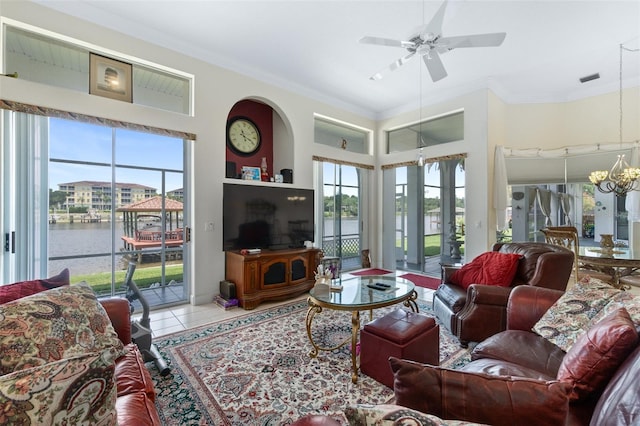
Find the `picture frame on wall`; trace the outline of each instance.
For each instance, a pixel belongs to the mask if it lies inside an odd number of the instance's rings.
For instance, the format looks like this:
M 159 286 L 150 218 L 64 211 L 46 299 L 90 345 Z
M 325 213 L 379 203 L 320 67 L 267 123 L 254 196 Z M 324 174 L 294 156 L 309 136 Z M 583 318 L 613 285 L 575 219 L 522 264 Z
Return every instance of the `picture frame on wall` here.
M 132 101 L 132 64 L 113 59 L 92 53 L 90 52 L 89 93 L 92 94 L 131 103 Z

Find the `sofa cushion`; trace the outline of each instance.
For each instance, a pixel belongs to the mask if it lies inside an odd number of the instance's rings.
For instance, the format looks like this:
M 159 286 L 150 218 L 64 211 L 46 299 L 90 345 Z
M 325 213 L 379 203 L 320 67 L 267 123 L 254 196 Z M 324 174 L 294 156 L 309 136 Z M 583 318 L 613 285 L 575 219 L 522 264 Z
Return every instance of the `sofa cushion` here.
M 627 426 L 640 424 L 640 390 L 640 380 L 637 379 L 640 375 L 640 345 L 632 352 L 618 369 L 611 379 L 599 398 L 594 410 L 590 425 L 595 426 Z
M 448 426 L 459 425 L 459 426 L 476 424 L 463 421 L 451 420 L 446 421 L 432 415 L 427 414 L 398 405 L 390 404 L 381 404 L 375 405 L 360 404 L 347 407 L 344 412 L 346 418 L 350 425 L 357 426 L 364 425 L 387 426 Z
M 592 327 L 582 335 L 567 353 L 558 371 L 557 380 L 570 382 L 573 386 L 570 398 L 574 400 L 585 399 L 593 394 L 602 390 L 616 370 L 638 344 L 638 334 L 628 312 L 623 308 L 614 312 Z
M 451 283 L 457 284 L 466 289 L 472 284 L 476 284 L 493 285 L 506 287 L 510 286 L 516 273 L 518 267 L 518 263 L 522 256 L 518 254 L 494 252 L 493 251 L 484 253 L 474 258 L 471 262 L 464 265 L 459 269 L 453 273 L 450 279 Z
M 69 285 L 69 270 L 66 268 L 58 274 L 46 279 L 33 280 L 29 281 L 23 281 L 11 284 L 0 286 L 0 304 L 2 304 L 54 288 Z
M 483 358 L 471 362 L 457 369 L 463 371 L 477 373 L 482 373 L 494 376 L 508 376 L 532 379 L 543 381 L 552 381 L 556 380 L 556 377 L 544 373 L 538 370 L 524 366 L 518 363 L 510 362 L 502 360 L 497 360 L 489 358 Z
M 576 341 L 588 328 L 590 322 L 607 303 L 613 297 L 622 291 L 614 288 L 608 283 L 587 276 L 564 293 L 551 307 L 533 327 L 533 331 L 545 338 L 567 352 Z
M 394 373 L 394 395 L 397 404 L 446 419 L 451 418 L 495 425 L 532 424 L 564 424 L 568 412 L 570 384 L 556 381 L 541 381 L 522 378 L 499 376 L 453 370 L 390 357 L 391 368 Z
M 101 353 L 89 353 L 14 372 L 0 377 L 0 424 L 65 425 L 116 425 L 116 389 L 114 381 L 114 366 L 112 361 L 104 358 Z
M 475 346 L 471 353 L 471 360 L 487 358 L 514 363 L 537 371 L 554 379 L 566 353 L 546 339 L 530 331 L 516 330 L 507 330 L 489 337 Z
M 85 284 L 56 288 L 0 305 L 0 374 L 6 374 L 15 371 L 82 354 L 96 352 L 104 352 L 105 357 L 113 361 L 124 353 L 122 343 L 118 338 L 105 311 L 97 299 L 92 289 Z

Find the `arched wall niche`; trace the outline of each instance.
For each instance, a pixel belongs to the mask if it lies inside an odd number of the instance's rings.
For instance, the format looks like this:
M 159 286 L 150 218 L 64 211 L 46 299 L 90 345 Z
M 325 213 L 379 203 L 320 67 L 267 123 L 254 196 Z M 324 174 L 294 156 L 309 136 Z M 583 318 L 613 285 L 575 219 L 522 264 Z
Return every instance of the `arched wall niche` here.
M 242 166 L 260 167 L 263 156 L 267 159 L 267 169 L 269 176 L 273 176 L 285 168 L 292 169 L 294 160 L 294 147 L 292 131 L 292 127 L 288 119 L 282 110 L 267 99 L 257 98 L 247 98 L 240 100 L 233 105 L 227 117 L 227 123 L 237 117 L 246 117 L 255 123 L 260 132 L 262 141 L 259 150 L 249 156 L 241 156 L 232 151 L 227 144 L 226 151 L 227 177 L 232 177 L 228 167 L 233 167 L 235 171 L 235 178 L 240 176 Z M 229 164 L 235 162 L 235 167 Z

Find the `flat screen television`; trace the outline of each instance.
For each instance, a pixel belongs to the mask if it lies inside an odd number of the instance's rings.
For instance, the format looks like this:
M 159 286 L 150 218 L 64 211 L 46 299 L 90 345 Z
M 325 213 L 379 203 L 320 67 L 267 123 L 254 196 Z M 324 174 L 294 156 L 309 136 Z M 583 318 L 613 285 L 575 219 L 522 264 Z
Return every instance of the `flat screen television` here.
M 314 190 L 271 186 L 223 183 L 223 250 L 232 250 L 256 248 L 273 250 L 304 247 L 304 241 L 314 241 Z

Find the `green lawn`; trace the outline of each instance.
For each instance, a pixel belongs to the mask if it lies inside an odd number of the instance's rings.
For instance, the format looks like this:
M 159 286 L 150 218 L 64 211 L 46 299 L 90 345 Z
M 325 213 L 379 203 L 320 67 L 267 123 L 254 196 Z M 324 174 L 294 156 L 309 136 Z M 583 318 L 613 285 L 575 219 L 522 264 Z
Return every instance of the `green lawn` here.
M 442 235 L 440 234 L 435 234 L 431 235 L 426 235 L 424 238 L 424 244 L 425 256 L 435 256 L 440 254 L 440 246 Z M 396 240 L 396 246 L 401 247 L 400 240 Z M 462 254 L 464 254 L 464 243 L 460 249 Z
M 111 293 L 111 272 L 105 272 L 103 273 L 97 273 L 82 275 L 73 275 L 70 280 L 74 283 L 85 281 L 99 294 Z M 133 279 L 139 288 L 146 288 L 155 283 L 161 282 L 161 266 L 145 267 L 138 266 L 135 271 Z M 183 264 L 177 264 L 175 265 L 167 265 L 165 269 L 165 282 L 167 283 L 174 279 L 177 282 L 183 282 Z M 124 283 L 126 271 L 115 271 L 115 276 L 116 290 L 120 289 Z

